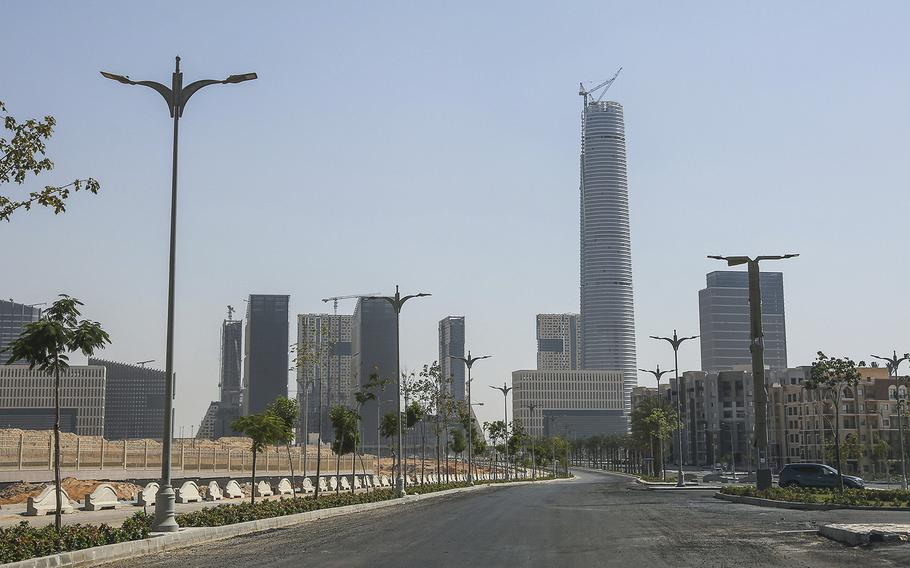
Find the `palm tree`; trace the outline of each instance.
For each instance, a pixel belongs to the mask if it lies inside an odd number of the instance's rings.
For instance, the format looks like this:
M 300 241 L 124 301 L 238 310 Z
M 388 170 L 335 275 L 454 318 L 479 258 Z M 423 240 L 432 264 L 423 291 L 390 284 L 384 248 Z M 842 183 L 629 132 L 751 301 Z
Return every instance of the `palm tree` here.
M 55 416 L 54 425 L 54 476 L 57 493 L 55 513 L 55 528 L 59 539 L 61 528 L 61 507 L 62 503 L 60 429 L 60 373 L 69 367 L 67 354 L 78 351 L 87 356 L 92 356 L 97 349 L 103 349 L 105 345 L 110 343 L 109 335 L 98 322 L 78 319 L 81 314 L 78 307 L 84 305 L 80 301 L 62 293 L 59 298 L 46 310 L 39 321 L 27 324 L 19 337 L 6 349 L 10 354 L 7 365 L 19 360 L 25 360 L 31 369 L 37 368 L 54 375 Z
M 251 438 L 252 463 L 251 482 L 251 504 L 255 504 L 256 484 L 256 474 L 257 454 L 269 445 L 277 443 L 284 438 L 286 430 L 285 424 L 280 417 L 269 411 L 258 414 L 247 415 L 236 420 L 231 424 L 234 430 Z

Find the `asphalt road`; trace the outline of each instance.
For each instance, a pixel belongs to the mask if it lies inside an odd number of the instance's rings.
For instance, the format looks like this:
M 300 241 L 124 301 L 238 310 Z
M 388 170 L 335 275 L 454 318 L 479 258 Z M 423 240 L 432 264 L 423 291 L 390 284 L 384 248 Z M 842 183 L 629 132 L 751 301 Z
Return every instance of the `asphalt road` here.
M 869 548 L 848 548 L 816 535 L 813 529 L 822 522 L 910 522 L 910 513 L 866 511 L 794 511 L 733 504 L 714 499 L 708 491 L 648 491 L 619 476 L 579 471 L 575 480 L 535 485 L 498 487 L 414 503 L 398 508 L 358 514 L 136 559 L 111 565 L 118 568 L 136 568 L 140 566 L 220 568 L 255 566 L 283 567 L 418 566 L 423 568 L 516 566 L 719 567 L 767 567 L 910 566 L 910 545 L 881 545 Z

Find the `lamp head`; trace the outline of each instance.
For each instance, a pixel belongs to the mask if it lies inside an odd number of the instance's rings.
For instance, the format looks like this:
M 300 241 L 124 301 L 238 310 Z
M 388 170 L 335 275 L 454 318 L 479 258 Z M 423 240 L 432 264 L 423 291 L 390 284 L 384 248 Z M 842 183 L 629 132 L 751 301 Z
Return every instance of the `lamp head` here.
M 240 83 L 245 81 L 254 80 L 258 78 L 257 73 L 247 73 L 245 74 L 238 74 L 232 75 L 223 81 L 223 83 L 230 84 Z
M 109 79 L 125 84 L 132 85 L 136 83 L 127 77 L 129 76 L 115 74 L 107 72 L 101 71 L 102 76 Z

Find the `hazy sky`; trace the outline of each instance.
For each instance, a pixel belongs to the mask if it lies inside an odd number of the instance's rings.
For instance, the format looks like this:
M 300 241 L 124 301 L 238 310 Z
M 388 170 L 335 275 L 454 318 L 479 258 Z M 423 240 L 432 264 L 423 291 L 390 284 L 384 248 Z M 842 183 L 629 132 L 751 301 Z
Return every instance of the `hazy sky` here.
M 326 309 L 319 298 L 350 293 L 429 291 L 434 297 L 407 305 L 402 319 L 402 361 L 412 368 L 437 358 L 436 321 L 448 314 L 466 315 L 470 349 L 496 356 L 476 366 L 475 397 L 488 403 L 478 411 L 482 421 L 500 417 L 501 396 L 485 386 L 510 379 L 510 371 L 535 367 L 535 313 L 578 310 L 578 169 L 580 106 L 577 82 L 601 80 L 624 68 L 608 97 L 625 105 L 639 367 L 672 367 L 672 352 L 648 334 L 698 333 L 697 293 L 706 272 L 723 267 L 704 255 L 800 252 L 802 257 L 772 266 L 784 272 L 790 365 L 809 363 L 817 349 L 864 358 L 872 351 L 910 350 L 906 331 L 908 164 L 908 8 L 905 3 L 771 2 L 599 2 L 268 2 L 3 2 L 1 98 L 15 117 L 54 115 L 59 123 L 49 150 L 57 169 L 20 190 L 92 175 L 103 184 L 100 196 L 74 195 L 65 216 L 34 210 L 0 226 L 0 296 L 33 304 L 66 292 L 86 301 L 85 313 L 109 329 L 114 342 L 101 356 L 127 362 L 164 358 L 167 245 L 172 124 L 159 94 L 101 79 L 101 69 L 169 83 L 175 53 L 181 55 L 186 82 L 255 70 L 258 82 L 212 87 L 192 98 L 181 125 L 176 347 L 178 425 L 197 424 L 217 388 L 220 324 L 229 303 L 242 310 L 248 293 L 289 293 L 293 314 Z M 699 348 L 693 343 L 681 351 L 681 369 L 699 368 Z

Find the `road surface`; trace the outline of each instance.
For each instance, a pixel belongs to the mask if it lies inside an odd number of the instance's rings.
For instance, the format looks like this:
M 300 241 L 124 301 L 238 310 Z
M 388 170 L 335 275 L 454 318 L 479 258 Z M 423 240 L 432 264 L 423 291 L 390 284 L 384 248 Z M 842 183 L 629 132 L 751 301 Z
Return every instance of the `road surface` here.
M 618 475 L 580 471 L 575 480 L 534 485 L 496 487 L 409 504 L 403 507 L 358 514 L 141 558 L 113 564 L 113 568 L 170 567 L 225 568 L 255 566 L 282 567 L 416 566 L 421 568 L 518 566 L 563 567 L 585 566 L 650 567 L 765 567 L 910 566 L 910 545 L 885 545 L 854 550 L 816 535 L 813 529 L 821 522 L 910 522 L 910 512 L 844 511 L 795 511 L 734 504 L 714 499 L 709 491 L 649 491 Z

